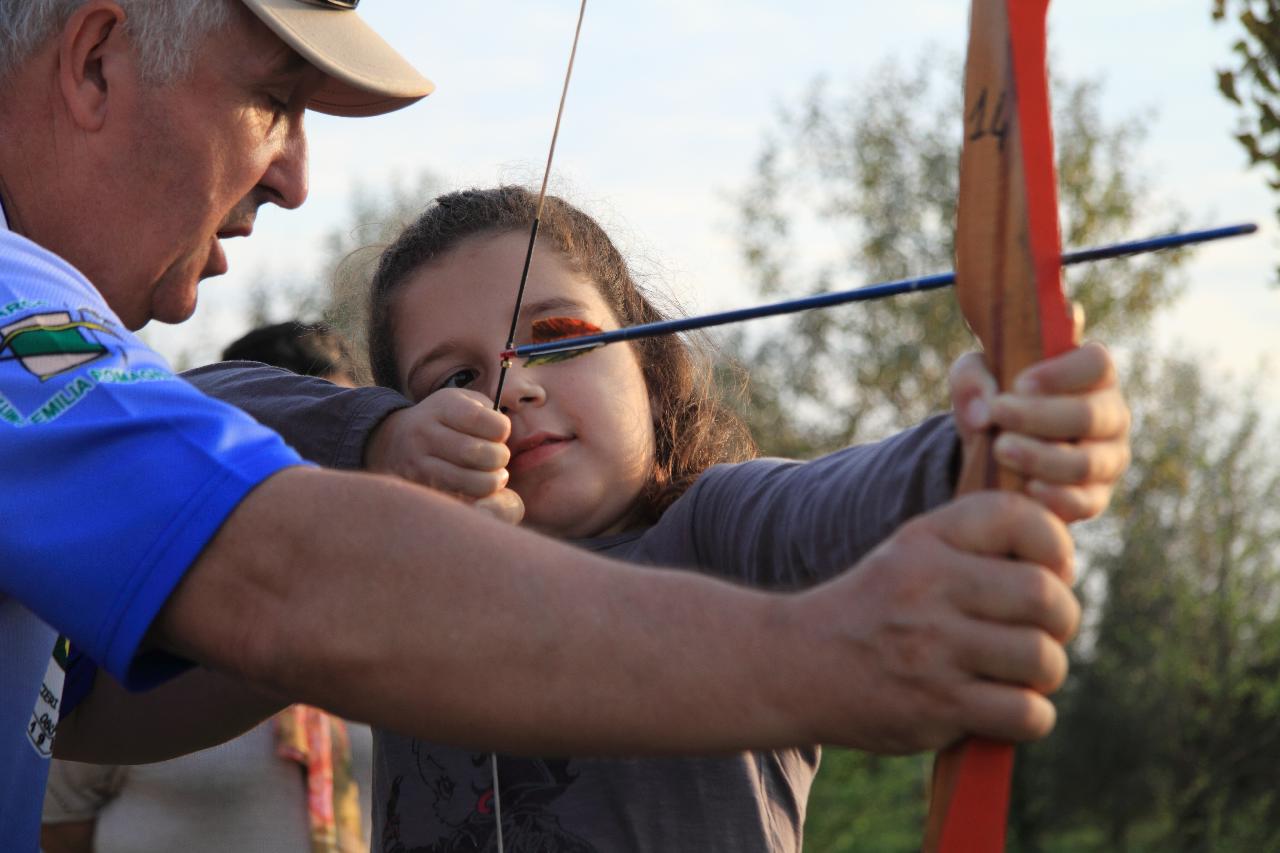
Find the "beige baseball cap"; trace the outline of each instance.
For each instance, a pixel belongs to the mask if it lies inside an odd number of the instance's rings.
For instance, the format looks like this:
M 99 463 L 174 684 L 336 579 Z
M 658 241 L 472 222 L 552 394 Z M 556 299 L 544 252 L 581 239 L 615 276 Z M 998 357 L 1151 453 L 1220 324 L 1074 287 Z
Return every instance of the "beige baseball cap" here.
M 329 77 L 307 106 L 317 111 L 339 116 L 368 116 L 387 113 L 407 106 L 433 92 L 434 84 L 423 76 L 359 17 L 355 10 L 357 0 L 244 0 L 244 4 L 282 40 Z

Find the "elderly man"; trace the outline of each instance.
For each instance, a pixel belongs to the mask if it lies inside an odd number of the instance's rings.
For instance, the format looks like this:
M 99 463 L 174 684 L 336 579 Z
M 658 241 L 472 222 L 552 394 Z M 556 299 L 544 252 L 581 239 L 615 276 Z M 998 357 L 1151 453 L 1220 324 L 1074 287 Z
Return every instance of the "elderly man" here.
M 197 281 L 226 271 L 221 240 L 248 235 L 262 203 L 294 208 L 307 196 L 305 108 L 358 116 L 396 109 L 426 94 L 431 86 L 335 0 L 8 0 L 0 8 L 0 194 L 8 230 L 0 231 L 0 642 L 0 841 L 6 850 L 34 849 L 46 759 L 83 652 L 106 670 L 58 733 L 60 755 L 113 761 L 158 757 L 230 734 L 287 699 L 306 701 L 407 734 L 512 751 L 703 751 L 824 741 L 899 750 L 935 747 L 967 731 L 1011 738 L 1039 737 L 1052 726 L 1052 708 L 1038 691 L 1058 683 L 1066 666 L 1059 642 L 1073 627 L 1078 610 L 1067 586 L 1071 547 L 1060 523 L 1027 500 L 986 496 L 953 504 L 906 527 L 850 573 L 816 593 L 768 596 L 688 573 L 626 567 L 519 530 L 422 488 L 388 478 L 310 468 L 270 430 L 176 378 L 131 332 L 153 319 L 179 323 L 194 310 Z

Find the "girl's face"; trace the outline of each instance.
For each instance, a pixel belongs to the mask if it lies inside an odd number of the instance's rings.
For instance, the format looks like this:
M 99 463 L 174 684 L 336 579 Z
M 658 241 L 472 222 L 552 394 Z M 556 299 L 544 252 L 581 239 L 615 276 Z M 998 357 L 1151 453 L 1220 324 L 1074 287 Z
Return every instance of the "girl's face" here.
M 526 368 L 518 359 L 508 372 L 501 402 L 512 423 L 509 485 L 526 503 L 525 524 L 558 537 L 581 538 L 619 532 L 637 524 L 635 505 L 653 469 L 655 453 L 652 411 L 641 368 L 629 344 L 615 344 L 565 362 Z M 470 238 L 408 279 L 394 300 L 392 329 L 399 380 L 415 403 L 444 387 L 462 387 L 493 398 L 500 366 L 498 354 L 505 344 L 519 276 L 527 246 L 527 235 L 512 232 Z M 557 250 L 539 245 L 531 263 L 516 342 L 529 342 L 532 321 L 549 317 L 574 317 L 608 330 L 620 325 L 591 279 L 572 270 Z

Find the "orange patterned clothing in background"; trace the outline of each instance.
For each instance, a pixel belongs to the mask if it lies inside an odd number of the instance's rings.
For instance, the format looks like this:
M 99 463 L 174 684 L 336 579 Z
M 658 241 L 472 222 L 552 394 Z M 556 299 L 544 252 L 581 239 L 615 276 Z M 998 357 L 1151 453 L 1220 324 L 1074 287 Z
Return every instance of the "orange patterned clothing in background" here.
M 358 788 L 352 775 L 350 742 L 344 722 L 312 706 L 298 704 L 281 711 L 276 717 L 277 751 L 280 756 L 300 763 L 305 775 L 312 853 L 365 853 L 368 849 L 366 832 L 361 825 Z

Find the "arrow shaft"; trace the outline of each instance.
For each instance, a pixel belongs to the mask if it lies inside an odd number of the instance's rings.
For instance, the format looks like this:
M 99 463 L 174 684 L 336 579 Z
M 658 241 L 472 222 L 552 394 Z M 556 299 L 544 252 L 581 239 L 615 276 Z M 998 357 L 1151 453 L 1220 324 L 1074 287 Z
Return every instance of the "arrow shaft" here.
M 745 308 L 637 325 L 601 333 L 509 348 L 501 354 L 504 359 L 542 356 L 593 348 L 612 343 L 681 332 L 815 309 L 943 288 L 955 284 L 955 272 L 948 272 L 875 284 L 854 289 L 820 294 Z M 1176 248 L 1255 233 L 1258 227 L 1251 223 L 1172 234 L 1073 251 L 1062 254 L 1061 265 L 1067 266 Z

